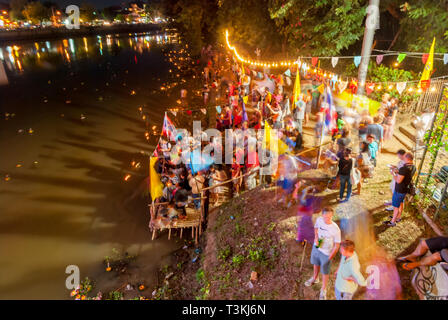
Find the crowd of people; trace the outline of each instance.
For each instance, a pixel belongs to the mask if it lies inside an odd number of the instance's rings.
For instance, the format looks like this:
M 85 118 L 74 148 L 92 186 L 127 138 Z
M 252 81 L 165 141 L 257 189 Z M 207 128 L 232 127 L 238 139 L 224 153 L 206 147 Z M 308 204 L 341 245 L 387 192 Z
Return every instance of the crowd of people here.
M 319 273 L 323 273 L 320 299 L 326 299 L 331 261 L 339 251 L 342 258 L 336 275 L 335 294 L 337 299 L 351 299 L 359 286 L 366 286 L 366 281 L 361 272 L 354 242 L 348 239 L 342 241 L 341 232 L 338 226 L 332 219 L 334 212 L 329 206 L 322 210 L 322 216 L 313 224 L 312 215 L 320 211 L 318 197 L 314 197 L 317 189 L 296 178 L 298 172 L 312 168 L 313 164 L 296 157 L 304 148 L 304 128 L 309 127 L 314 119 L 313 147 L 322 148 L 323 136 L 331 136 L 331 141 L 323 151 L 318 161 L 319 167 L 333 174 L 333 183 L 339 186 L 338 202 L 349 202 L 355 187 L 357 195 L 361 193 L 362 185 L 372 178 L 385 142 L 392 138 L 398 110 L 398 100 L 385 94 L 377 114 L 372 117 L 368 110 L 360 110 L 355 106 L 348 108 L 336 106 L 337 114 L 335 127 L 330 130 L 325 126 L 324 94 L 319 88 L 322 84 L 327 85 L 325 80 L 304 76 L 310 87 L 299 94 L 297 101 L 293 100 L 294 93 L 291 79 L 253 72 L 241 66 L 234 60 L 209 46 L 202 51 L 202 69 L 203 101 L 206 106 L 212 99 L 216 104 L 216 128 L 220 130 L 231 129 L 241 129 L 234 132 L 234 146 L 231 164 L 215 164 L 211 162 L 205 167 L 197 169 L 180 161 L 181 151 L 177 145 L 172 145 L 167 136 L 162 136 L 157 149 L 158 159 L 155 167 L 164 184 L 163 195 L 155 203 L 168 203 L 153 213 L 154 218 L 160 215 L 169 220 L 185 218 L 187 204 L 198 210 L 204 202 L 204 213 L 207 213 L 209 204 L 220 202 L 220 197 L 232 195 L 237 196 L 244 190 L 252 190 L 259 183 L 272 184 L 276 181 L 283 191 L 278 201 L 290 204 L 297 202 L 300 218 L 296 241 L 313 243 L 311 262 L 314 267 L 314 276 L 305 282 L 306 287 L 319 282 Z M 387 209 L 394 212 L 386 224 L 393 227 L 400 222 L 406 195 L 413 192 L 412 179 L 416 171 L 413 162 L 413 153 L 400 149 L 397 153 L 400 162 L 395 166 L 390 164 L 392 200 Z M 259 176 L 261 164 L 258 158 L 257 148 L 250 148 L 249 137 L 243 134 L 248 129 L 261 129 L 267 126 L 277 130 L 279 140 L 288 146 L 290 153 L 280 156 L 278 171 L 274 175 Z M 216 139 L 206 142 L 189 137 L 191 150 L 211 145 L 217 150 L 223 151 L 223 142 Z M 413 254 L 402 259 L 409 262 L 405 267 L 411 269 L 417 265 Z M 236 141 L 244 140 L 244 148 L 239 148 Z M 422 244 L 416 251 L 422 253 L 426 247 Z M 440 255 L 430 261 L 440 260 Z M 182 140 L 181 135 L 174 140 Z M 261 144 L 257 138 L 255 144 Z

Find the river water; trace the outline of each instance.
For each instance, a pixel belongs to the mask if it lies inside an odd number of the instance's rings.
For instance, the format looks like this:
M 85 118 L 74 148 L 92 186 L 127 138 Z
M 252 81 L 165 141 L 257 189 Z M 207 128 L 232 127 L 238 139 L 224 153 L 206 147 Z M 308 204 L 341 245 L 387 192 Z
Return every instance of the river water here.
M 181 246 L 180 241 L 168 241 L 165 234 L 152 242 L 148 228 L 149 214 L 146 199 L 137 191 L 148 171 L 148 155 L 154 147 L 163 117 L 164 108 L 176 102 L 158 89 L 169 80 L 170 64 L 162 52 L 179 45 L 175 34 L 127 34 L 33 42 L 23 42 L 0 45 L 0 58 L 7 72 L 9 84 L 0 87 L 0 299 L 69 299 L 69 291 L 65 286 L 67 265 L 78 265 L 82 279 L 87 276 L 97 281 L 98 287 L 120 285 L 111 273 L 106 275 L 102 261 L 113 249 L 137 255 L 138 275 L 134 281 L 146 284 L 149 290 L 154 283 L 156 271 L 168 258 L 169 254 Z

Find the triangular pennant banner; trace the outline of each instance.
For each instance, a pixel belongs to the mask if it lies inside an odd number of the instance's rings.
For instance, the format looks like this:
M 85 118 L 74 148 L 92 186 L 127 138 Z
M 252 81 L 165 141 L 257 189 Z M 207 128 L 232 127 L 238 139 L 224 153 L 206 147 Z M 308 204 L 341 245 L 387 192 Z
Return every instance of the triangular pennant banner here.
M 291 78 L 290 77 L 286 77 L 286 80 L 287 86 L 291 86 L 292 84 Z
M 312 57 L 312 61 L 311 59 L 312 63 L 312 65 L 315 67 L 318 61 L 318 57 Z
M 384 55 L 379 55 L 376 57 L 376 61 L 378 65 L 381 64 L 382 60 L 383 62 Z
M 374 91 L 375 85 L 374 83 L 367 83 L 366 86 L 366 91 L 367 95 L 369 95 Z
M 405 53 L 402 53 L 398 55 L 397 59 L 398 63 L 400 63 L 405 59 L 406 55 Z
M 221 112 L 222 111 L 220 106 L 216 106 L 216 110 L 218 113 L 219 115 Z
M 203 114 L 206 115 L 207 111 L 205 108 L 202 108 L 200 109 Z
M 341 94 L 347 87 L 348 83 L 348 81 L 343 81 L 341 80 L 338 84 L 338 89 Z
M 356 67 L 358 67 L 361 61 L 361 56 L 355 56 L 354 59 L 354 63 Z
M 425 64 L 426 64 L 427 61 L 429 57 L 429 53 L 426 53 L 422 55 L 422 63 Z
M 169 111 L 176 117 L 177 116 L 177 112 L 172 110 Z
M 405 89 L 406 89 L 407 83 L 405 82 L 400 82 L 396 84 L 397 91 L 399 92 L 400 96 Z
M 448 54 L 444 54 L 444 59 L 443 57 L 444 63 L 445 64 L 447 64 L 448 62 Z
M 249 96 L 244 96 L 243 99 L 244 104 L 248 104 L 249 98 Z
M 422 90 L 426 91 L 430 86 L 431 80 L 432 79 L 427 79 L 429 80 L 422 80 L 420 84 Z
M 337 57 L 332 57 L 331 61 L 333 68 L 335 68 L 338 62 L 339 58 Z
M 284 73 L 287 77 L 291 77 L 291 73 L 290 69 L 286 70 Z

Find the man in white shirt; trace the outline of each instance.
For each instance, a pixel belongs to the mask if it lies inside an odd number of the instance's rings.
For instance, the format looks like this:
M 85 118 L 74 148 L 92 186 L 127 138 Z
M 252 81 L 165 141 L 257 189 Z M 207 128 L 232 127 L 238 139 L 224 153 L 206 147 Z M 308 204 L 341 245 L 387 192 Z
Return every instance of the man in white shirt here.
M 329 277 L 331 261 L 338 251 L 341 241 L 341 232 L 338 226 L 332 219 L 334 212 L 333 208 L 325 207 L 322 212 L 322 216 L 317 219 L 314 228 L 315 235 L 313 248 L 311 254 L 311 258 L 310 260 L 314 267 L 314 273 L 312 278 L 308 279 L 305 283 L 307 287 L 319 282 L 318 277 L 320 271 L 322 274 L 322 287 L 320 293 L 320 300 L 326 300 L 326 288 Z

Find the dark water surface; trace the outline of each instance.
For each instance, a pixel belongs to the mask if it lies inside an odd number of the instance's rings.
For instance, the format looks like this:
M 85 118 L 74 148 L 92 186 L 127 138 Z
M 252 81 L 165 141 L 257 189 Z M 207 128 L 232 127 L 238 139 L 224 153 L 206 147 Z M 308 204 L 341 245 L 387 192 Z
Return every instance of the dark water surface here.
M 165 236 L 151 242 L 148 228 L 149 216 L 146 200 L 138 194 L 132 198 L 148 171 L 148 154 L 154 147 L 156 137 L 145 139 L 145 132 L 155 125 L 160 129 L 164 109 L 174 101 L 159 91 L 161 85 L 168 77 L 170 65 L 164 58 L 162 50 L 176 47 L 177 38 L 171 35 L 131 34 L 37 42 L 25 42 L 0 46 L 0 58 L 3 62 L 9 78 L 9 85 L 0 87 L 0 299 L 68 299 L 70 291 L 65 288 L 66 270 L 67 265 L 78 265 L 82 278 L 88 276 L 97 279 L 99 287 L 115 281 L 110 273 L 106 275 L 101 261 L 111 253 L 112 248 L 138 255 L 138 274 L 146 276 L 139 280 L 151 287 L 155 280 L 155 271 L 172 251 L 180 246 L 175 240 L 168 241 Z

